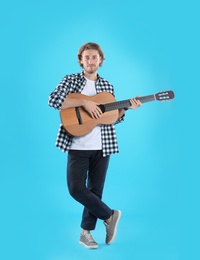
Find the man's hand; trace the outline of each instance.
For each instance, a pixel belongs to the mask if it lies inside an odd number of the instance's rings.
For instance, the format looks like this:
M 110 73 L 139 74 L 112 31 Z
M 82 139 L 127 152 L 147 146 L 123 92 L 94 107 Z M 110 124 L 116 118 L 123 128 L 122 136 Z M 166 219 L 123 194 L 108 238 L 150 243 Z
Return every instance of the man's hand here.
M 101 117 L 102 112 L 98 105 L 99 105 L 99 104 L 90 100 L 88 100 L 84 99 L 83 106 L 85 110 L 89 113 L 92 118 L 96 118 L 97 119 Z
M 136 99 L 130 99 L 130 104 L 132 105 L 127 108 L 129 109 L 135 109 L 142 105 L 142 104 L 139 100 L 135 98 Z

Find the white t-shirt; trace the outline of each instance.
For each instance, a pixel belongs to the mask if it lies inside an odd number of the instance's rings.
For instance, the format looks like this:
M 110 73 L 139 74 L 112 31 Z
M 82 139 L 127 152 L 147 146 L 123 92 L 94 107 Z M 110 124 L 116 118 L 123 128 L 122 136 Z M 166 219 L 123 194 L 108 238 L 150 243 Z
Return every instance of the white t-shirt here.
M 70 148 L 72 150 L 100 150 L 102 149 L 101 138 L 101 128 L 98 124 L 98 126 L 94 127 L 89 133 L 83 136 L 79 137 L 74 137 L 72 141 L 72 144 Z M 92 96 L 96 95 L 95 81 L 94 81 L 87 79 L 86 79 L 87 81 L 85 86 L 81 93 L 88 96 Z

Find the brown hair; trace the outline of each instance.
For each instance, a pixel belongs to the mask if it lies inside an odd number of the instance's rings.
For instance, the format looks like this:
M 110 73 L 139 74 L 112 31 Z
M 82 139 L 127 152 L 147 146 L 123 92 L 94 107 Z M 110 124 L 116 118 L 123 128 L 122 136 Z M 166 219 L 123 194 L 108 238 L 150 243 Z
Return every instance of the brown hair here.
M 101 66 L 102 66 L 103 62 L 105 59 L 104 54 L 100 46 L 96 43 L 92 42 L 88 42 L 81 46 L 78 52 L 78 61 L 81 67 L 83 67 L 80 61 L 81 61 L 83 51 L 91 49 L 93 50 L 97 50 L 98 51 L 100 56 L 102 60 L 100 64 L 98 65 Z

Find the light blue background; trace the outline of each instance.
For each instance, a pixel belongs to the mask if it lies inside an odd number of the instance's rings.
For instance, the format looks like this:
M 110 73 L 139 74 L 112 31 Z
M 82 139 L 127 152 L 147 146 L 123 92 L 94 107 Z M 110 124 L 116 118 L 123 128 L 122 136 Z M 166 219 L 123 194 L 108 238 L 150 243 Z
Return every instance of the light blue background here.
M 199 97 L 195 87 L 199 87 L 199 14 L 197 1 L 150 1 L 144 0 L 104 1 L 95 2 L 89 1 L 66 1 L 62 0 L 52 1 L 8 1 L 1 5 L 0 15 L 1 43 L 0 53 L 1 57 L 1 172 L 0 183 L 1 187 L 0 255 L 1 259 L 57 260 L 70 259 L 115 259 L 158 260 L 199 259 L 193 249 L 199 246 L 198 240 L 191 241 L 194 237 L 190 230 L 198 228 L 194 223 L 198 218 L 198 177 L 193 173 L 199 169 L 195 167 L 199 154 L 194 152 L 197 142 L 198 129 L 195 125 L 198 121 L 196 116 L 194 121 L 188 108 L 192 108 L 193 114 L 198 110 L 195 100 Z M 93 235 L 99 243 L 99 249 L 94 251 L 87 250 L 78 244 L 80 229 L 79 225 L 82 208 L 68 194 L 65 178 L 66 156 L 54 146 L 59 123 L 59 112 L 48 107 L 47 102 L 48 96 L 64 75 L 80 71 L 76 56 L 79 46 L 88 41 L 99 42 L 105 52 L 106 60 L 99 73 L 114 85 L 117 100 L 157 93 L 164 90 L 172 89 L 176 96 L 174 100 L 165 103 L 155 102 L 145 104 L 136 111 L 127 111 L 125 122 L 117 126 L 117 130 L 120 153 L 112 156 L 103 198 L 111 207 L 122 209 L 122 217 L 115 243 L 110 246 L 104 245 L 105 230 L 100 220 Z M 193 248 L 185 251 L 191 244 Z

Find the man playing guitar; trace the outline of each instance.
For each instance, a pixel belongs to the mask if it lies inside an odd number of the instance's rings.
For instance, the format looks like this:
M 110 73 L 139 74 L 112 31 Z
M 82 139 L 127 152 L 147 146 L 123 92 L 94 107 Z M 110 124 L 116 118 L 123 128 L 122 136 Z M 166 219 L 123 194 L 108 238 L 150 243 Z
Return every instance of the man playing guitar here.
M 79 242 L 87 248 L 97 248 L 98 244 L 93 238 L 90 231 L 95 229 L 96 225 L 97 219 L 103 220 L 106 230 L 106 244 L 111 244 L 115 238 L 117 227 L 121 214 L 120 210 L 114 210 L 107 205 L 102 199 L 104 184 L 111 154 L 118 153 L 118 147 L 115 129 L 115 124 L 123 121 L 126 107 L 117 110 L 116 122 L 109 124 L 97 124 L 86 134 L 79 136 L 73 136 L 69 134 L 61 123 L 57 137 L 56 146 L 65 152 L 68 152 L 67 169 L 67 181 L 69 192 L 73 198 L 84 206 L 82 217 L 81 226 L 82 230 Z M 108 81 L 98 75 L 97 71 L 104 61 L 104 54 L 100 46 L 95 43 L 89 42 L 80 47 L 78 54 L 78 59 L 80 66 L 84 69 L 81 73 L 66 75 L 50 95 L 49 98 L 49 105 L 61 111 L 67 111 L 67 109 L 81 107 L 88 114 L 91 119 L 98 120 L 103 116 L 103 112 L 98 102 L 83 97 L 87 96 L 91 97 L 103 92 L 110 93 L 114 98 L 114 88 Z M 128 109 L 137 109 L 141 104 L 140 99 L 130 99 Z M 82 94 L 79 98 L 69 96 L 73 93 Z M 79 113 L 79 110 L 75 112 Z

